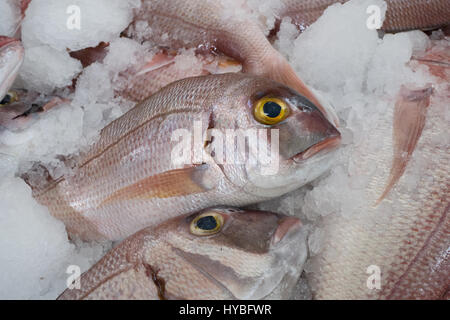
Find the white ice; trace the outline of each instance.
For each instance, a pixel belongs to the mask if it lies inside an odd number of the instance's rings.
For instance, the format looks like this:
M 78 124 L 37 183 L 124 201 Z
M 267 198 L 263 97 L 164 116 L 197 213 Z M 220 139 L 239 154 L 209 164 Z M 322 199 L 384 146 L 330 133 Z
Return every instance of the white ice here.
M 25 47 L 31 47 L 46 44 L 60 51 L 68 49 L 73 50 L 77 50 L 88 47 L 95 46 L 102 41 L 108 42 L 118 37 L 120 33 L 125 29 L 132 19 L 132 9 L 140 4 L 140 1 L 134 0 L 33 0 L 30 4 L 22 25 L 22 39 Z

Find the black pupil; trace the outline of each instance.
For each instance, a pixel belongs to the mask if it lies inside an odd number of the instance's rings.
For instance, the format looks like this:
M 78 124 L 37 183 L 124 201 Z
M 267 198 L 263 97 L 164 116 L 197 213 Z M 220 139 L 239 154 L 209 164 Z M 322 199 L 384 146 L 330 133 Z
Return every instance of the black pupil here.
M 271 118 L 275 118 L 279 116 L 281 112 L 281 108 L 280 105 L 274 102 L 266 102 L 263 107 L 263 112 L 264 110 L 265 115 Z
M 10 94 L 7 94 L 0 102 L 0 104 L 5 104 L 10 103 L 11 99 L 12 98 Z
M 200 218 L 197 222 L 197 227 L 203 230 L 212 230 L 216 228 L 217 224 L 216 219 L 212 216 L 207 216 Z

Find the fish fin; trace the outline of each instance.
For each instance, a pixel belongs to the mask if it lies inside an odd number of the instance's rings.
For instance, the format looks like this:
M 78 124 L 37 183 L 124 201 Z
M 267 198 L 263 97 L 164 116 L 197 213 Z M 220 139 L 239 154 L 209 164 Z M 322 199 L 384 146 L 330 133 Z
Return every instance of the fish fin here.
M 45 166 L 40 163 L 35 162 L 32 166 L 27 172 L 23 173 L 20 177 L 29 185 L 33 192 L 33 196 L 36 197 L 44 193 L 48 190 L 54 187 L 57 183 L 63 179 L 62 177 L 56 178 L 52 177 L 49 171 Z
M 237 72 L 241 71 L 242 67 L 241 63 L 240 62 L 230 58 L 223 56 L 225 57 L 220 57 L 219 56 L 218 61 L 214 61 L 205 63 L 203 68 L 206 73 L 209 74 L 221 74 L 231 72 Z
M 154 55 L 152 59 L 148 62 L 137 72 L 135 76 L 139 76 L 159 69 L 164 67 L 175 62 L 175 57 L 164 53 L 158 53 Z
M 395 105 L 393 123 L 394 154 L 388 182 L 381 196 L 377 201 L 377 205 L 383 200 L 396 184 L 403 174 L 420 137 L 424 127 L 426 119 L 426 111 L 430 103 L 430 98 L 433 91 L 431 86 L 424 89 L 414 90 L 407 89 L 406 87 L 402 86 L 397 100 Z
M 116 191 L 106 198 L 101 204 L 101 206 L 112 202 L 123 200 L 141 199 L 162 198 L 167 198 L 188 195 L 205 192 L 210 188 L 203 183 L 204 176 L 208 168 L 208 165 L 194 165 L 185 168 L 169 170 L 143 179 L 131 185 L 122 188 Z

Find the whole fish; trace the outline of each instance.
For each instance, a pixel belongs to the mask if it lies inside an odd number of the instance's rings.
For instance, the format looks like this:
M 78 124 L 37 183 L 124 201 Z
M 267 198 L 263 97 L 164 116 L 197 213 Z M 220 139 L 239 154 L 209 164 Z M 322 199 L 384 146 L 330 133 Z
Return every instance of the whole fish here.
M 440 28 L 450 25 L 450 3 L 446 0 L 430 0 L 426 1 L 420 0 L 386 0 L 387 6 L 386 17 L 381 29 L 386 32 L 398 32 L 419 29 L 424 30 Z M 327 7 L 336 3 L 345 3 L 349 0 L 282 0 L 282 5 L 277 14 L 280 18 L 288 16 L 292 18 L 293 23 L 302 31 L 317 20 L 323 13 Z
M 213 0 L 209 1 L 199 0 L 186 1 L 182 0 L 142 0 L 142 4 L 133 22 L 128 31 L 128 35 L 144 40 L 152 40 L 155 44 L 168 47 L 173 49 L 197 47 L 201 49 L 209 49 L 216 50 L 242 63 L 242 72 L 263 76 L 282 83 L 301 93 L 320 108 L 322 107 L 319 101 L 296 74 L 285 58 L 276 50 L 272 46 L 266 37 L 257 19 L 250 16 L 250 11 L 245 2 L 240 0 L 230 1 Z
M 393 107 L 376 122 L 370 136 L 361 147 L 355 148 L 351 155 L 357 175 L 369 179 L 363 187 L 363 203 L 355 214 L 328 214 L 320 223 L 323 233 L 323 250 L 311 258 L 307 276 L 316 299 L 448 299 L 450 284 L 450 263 L 449 258 L 450 240 L 449 193 L 450 151 L 448 107 L 450 96 L 449 76 L 450 72 L 449 40 L 442 40 L 426 56 L 416 58 L 415 64 L 434 66 L 430 70 L 438 79 L 433 85 L 417 88 L 405 86 L 401 89 Z
M 332 164 L 334 151 L 340 142 L 340 133 L 311 101 L 286 86 L 265 78 L 236 73 L 182 79 L 165 87 L 104 128 L 99 139 L 88 152 L 73 160 L 73 170 L 62 177 L 54 177 L 55 181 L 39 166 L 24 176 L 33 189 L 34 198 L 49 208 L 51 214 L 64 222 L 69 232 L 76 234 L 85 239 L 119 239 L 132 234 L 146 226 L 157 224 L 172 217 L 217 205 L 228 205 L 239 206 L 273 198 L 299 187 L 321 175 Z M 268 161 L 244 161 L 254 154 L 255 148 L 239 147 L 233 135 L 248 129 L 264 137 L 258 143 L 263 156 L 266 151 L 274 156 L 273 169 Z M 227 134 L 231 134 L 230 143 L 225 142 Z M 182 153 L 188 158 L 176 158 Z
M 276 287 L 283 287 L 281 294 L 289 294 L 295 281 L 291 280 L 298 277 L 306 257 L 305 234 L 298 219 L 273 213 L 260 211 L 244 211 L 239 209 L 215 207 L 193 214 L 176 217 L 156 227 L 146 228 L 128 238 L 108 253 L 79 279 L 80 289 L 66 289 L 57 299 L 209 299 L 260 299 L 272 294 Z

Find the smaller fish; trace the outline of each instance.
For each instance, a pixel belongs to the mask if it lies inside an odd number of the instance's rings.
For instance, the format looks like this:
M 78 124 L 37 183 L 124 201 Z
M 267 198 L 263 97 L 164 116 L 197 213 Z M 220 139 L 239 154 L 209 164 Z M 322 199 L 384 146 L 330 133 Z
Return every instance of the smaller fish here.
M 106 299 L 261 299 L 281 288 L 281 293 L 290 294 L 299 275 L 306 257 L 305 236 L 299 219 L 269 212 L 257 211 L 246 211 L 234 208 L 215 207 L 169 220 L 158 226 L 144 229 L 126 239 L 80 277 L 80 289 L 67 289 L 59 296 L 59 300 Z

